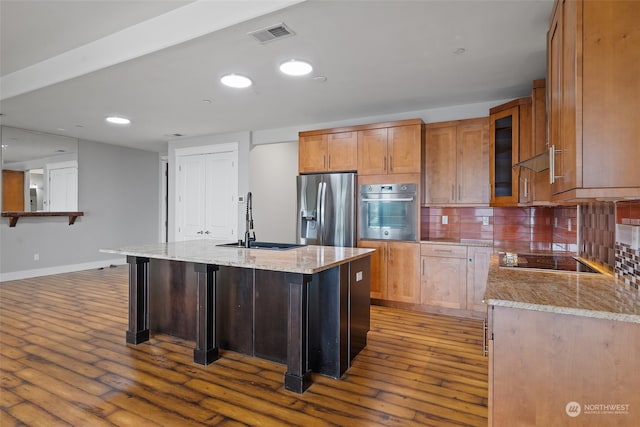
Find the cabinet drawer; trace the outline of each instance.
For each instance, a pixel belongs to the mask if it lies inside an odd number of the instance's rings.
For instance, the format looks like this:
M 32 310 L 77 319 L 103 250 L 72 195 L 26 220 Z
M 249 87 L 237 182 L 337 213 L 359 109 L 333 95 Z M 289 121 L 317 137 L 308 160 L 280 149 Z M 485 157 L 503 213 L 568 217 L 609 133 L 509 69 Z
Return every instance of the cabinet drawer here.
M 432 256 L 454 258 L 467 258 L 467 247 L 459 245 L 421 244 L 421 256 Z

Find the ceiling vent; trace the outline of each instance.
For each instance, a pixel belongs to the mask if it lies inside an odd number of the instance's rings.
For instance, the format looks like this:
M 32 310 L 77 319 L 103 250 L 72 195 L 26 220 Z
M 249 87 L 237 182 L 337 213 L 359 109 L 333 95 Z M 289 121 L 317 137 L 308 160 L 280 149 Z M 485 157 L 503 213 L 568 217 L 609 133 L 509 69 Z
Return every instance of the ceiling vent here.
M 274 40 L 289 37 L 295 35 L 293 31 L 283 23 L 278 24 L 274 25 L 258 30 L 248 33 L 262 44 L 270 42 Z

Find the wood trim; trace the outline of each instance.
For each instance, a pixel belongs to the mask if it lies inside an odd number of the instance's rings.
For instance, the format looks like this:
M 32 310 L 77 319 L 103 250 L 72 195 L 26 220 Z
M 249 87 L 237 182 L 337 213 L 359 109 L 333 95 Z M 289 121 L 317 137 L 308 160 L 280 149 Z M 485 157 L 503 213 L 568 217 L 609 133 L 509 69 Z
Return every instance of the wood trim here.
M 627 187 L 623 188 L 590 188 L 574 189 L 564 192 L 552 195 L 551 202 L 574 202 L 574 204 L 578 202 L 592 202 L 596 199 L 603 200 L 614 201 L 626 199 L 640 199 L 640 187 Z
M 299 137 L 346 132 L 350 132 L 373 129 L 394 127 L 403 126 L 422 125 L 423 123 L 422 119 L 410 119 L 406 120 L 360 125 L 358 125 L 343 127 L 306 131 L 302 131 L 298 133 Z
M 428 123 L 424 125 L 425 129 L 433 129 L 445 127 L 449 127 L 463 125 L 472 125 L 476 123 L 488 123 L 489 116 L 482 116 L 484 117 L 479 117 L 467 119 L 454 120 L 450 121 L 438 122 Z
M 426 313 L 451 316 L 463 318 L 480 320 L 485 318 L 485 313 L 469 310 L 458 309 L 421 304 L 408 303 L 404 302 L 378 299 L 372 298 L 371 301 L 372 306 L 374 305 L 407 310 L 418 313 Z
M 493 114 L 510 109 L 517 106 L 531 104 L 531 97 L 522 97 L 524 98 L 519 98 L 500 105 L 492 108 L 489 110 L 490 114 Z
M 544 78 L 540 79 L 533 80 L 532 87 L 532 89 L 545 88 L 546 88 L 546 79 Z

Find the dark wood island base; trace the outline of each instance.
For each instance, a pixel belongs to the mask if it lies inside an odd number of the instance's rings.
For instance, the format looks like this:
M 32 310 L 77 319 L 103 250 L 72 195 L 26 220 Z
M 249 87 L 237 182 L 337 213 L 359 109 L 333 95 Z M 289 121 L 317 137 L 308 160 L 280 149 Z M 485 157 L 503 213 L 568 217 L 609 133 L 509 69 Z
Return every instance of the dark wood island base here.
M 311 373 L 315 372 L 338 379 L 350 365 L 352 359 L 364 348 L 369 327 L 369 281 L 370 257 L 366 256 L 311 274 L 277 271 L 131 256 L 126 256 L 129 267 L 129 323 L 126 339 L 127 343 L 138 344 L 148 340 L 150 330 L 195 341 L 194 362 L 205 366 L 219 358 L 219 349 L 225 349 L 286 364 L 287 370 L 284 376 L 284 388 L 301 394 L 312 384 Z

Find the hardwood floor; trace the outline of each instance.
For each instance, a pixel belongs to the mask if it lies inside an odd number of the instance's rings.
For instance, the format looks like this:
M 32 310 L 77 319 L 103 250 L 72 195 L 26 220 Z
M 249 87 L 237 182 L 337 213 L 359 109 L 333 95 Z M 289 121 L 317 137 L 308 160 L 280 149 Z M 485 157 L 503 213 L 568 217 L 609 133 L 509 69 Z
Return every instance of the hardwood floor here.
M 340 381 L 314 374 L 314 383 L 303 396 L 285 391 L 282 385 L 285 366 L 223 350 L 220 359 L 207 367 L 192 362 L 193 343 L 156 333 L 147 344 L 127 345 L 124 338 L 127 325 L 127 266 L 111 268 L 0 283 L 0 425 L 56 426 L 61 425 L 84 426 L 194 426 L 287 425 L 400 426 L 487 425 L 487 359 L 481 356 L 482 324 L 476 321 L 417 313 L 376 306 L 371 308 L 372 324 L 367 346 Z

